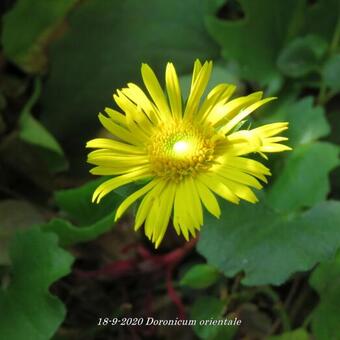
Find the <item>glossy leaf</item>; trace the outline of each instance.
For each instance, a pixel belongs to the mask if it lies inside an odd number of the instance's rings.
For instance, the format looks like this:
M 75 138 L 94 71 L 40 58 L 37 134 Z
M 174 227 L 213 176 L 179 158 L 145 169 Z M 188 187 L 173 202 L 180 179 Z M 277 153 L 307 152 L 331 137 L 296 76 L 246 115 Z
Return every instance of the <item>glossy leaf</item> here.
M 289 121 L 289 128 L 285 134 L 289 139 L 288 144 L 294 148 L 297 146 L 315 141 L 318 139 L 329 135 L 331 128 L 325 116 L 325 109 L 321 106 L 314 106 L 314 97 L 306 97 L 296 101 L 286 104 L 282 104 L 276 114 L 274 119 L 277 121 Z
M 67 246 L 75 243 L 88 241 L 94 239 L 114 226 L 114 219 L 116 210 L 119 204 L 128 193 L 132 190 L 132 186 L 126 186 L 108 194 L 99 204 L 92 203 L 91 198 L 96 187 L 107 178 L 101 178 L 96 180 L 90 181 L 80 187 L 76 188 L 57 191 L 55 194 L 55 199 L 61 210 L 75 225 L 65 219 L 59 218 L 54 219 L 49 222 L 42 225 L 42 228 L 46 231 L 52 231 L 58 235 L 62 245 Z
M 181 285 L 188 286 L 192 288 L 200 289 L 209 287 L 217 281 L 219 277 L 219 272 L 213 267 L 207 264 L 198 264 L 191 267 L 184 275 L 180 281 Z
M 295 148 L 288 156 L 274 183 L 270 188 L 268 192 L 268 203 L 274 208 L 281 211 L 290 212 L 302 208 L 311 207 L 317 203 L 326 199 L 330 189 L 329 176 L 329 172 L 340 165 L 339 156 L 339 147 L 333 144 L 321 142 L 315 142 Z
M 320 297 L 320 301 L 317 307 L 312 313 L 312 329 L 313 333 L 318 340 L 325 340 L 332 339 L 336 340 L 340 339 L 339 329 L 340 319 L 339 311 L 340 297 L 340 253 L 338 253 L 335 259 L 323 263 L 318 266 L 310 278 L 310 283 L 312 286 L 318 293 Z
M 115 211 L 105 217 L 94 223 L 86 226 L 79 227 L 72 225 L 69 221 L 62 219 L 58 218 L 54 219 L 47 223 L 40 225 L 40 226 L 44 231 L 53 232 L 58 235 L 61 245 L 65 246 L 69 246 L 73 244 L 78 243 L 89 241 L 94 239 L 111 229 L 114 225 L 114 217 Z
M 327 0 L 318 2 L 315 6 L 308 7 L 306 1 L 298 1 L 290 0 L 284 2 L 280 1 L 262 0 L 255 1 L 251 0 L 239 0 L 246 18 L 235 21 L 219 19 L 210 15 L 206 22 L 209 33 L 221 45 L 223 57 L 228 60 L 234 60 L 239 63 L 242 75 L 248 80 L 257 81 L 262 84 L 280 83 L 280 75 L 276 64 L 278 56 L 289 40 L 306 31 L 310 34 L 318 35 L 327 40 L 331 39 L 338 16 L 338 0 Z M 216 11 L 221 6 L 221 2 L 216 2 Z M 322 24 L 315 25 L 316 21 Z
M 210 216 L 206 216 L 198 246 L 199 252 L 206 257 L 208 263 L 222 271 L 226 276 L 231 277 L 242 271 L 246 274 L 242 283 L 250 285 L 273 284 L 277 285 L 283 283 L 292 273 L 309 270 L 317 263 L 326 259 L 333 255 L 340 246 L 340 230 L 338 226 L 340 222 L 340 202 L 332 201 L 324 202 L 301 214 L 282 214 L 272 211 L 265 203 L 262 197 L 260 203 L 253 205 L 246 203 L 237 206 L 227 202 L 222 202 L 222 217 L 218 220 Z
M 41 340 L 50 339 L 64 319 L 66 312 L 62 302 L 49 292 L 50 285 L 62 277 L 69 273 L 72 262 L 72 256 L 57 246 L 57 237 L 53 234 L 49 233 L 45 233 L 37 229 L 32 229 L 27 231 L 18 233 L 13 240 L 11 244 L 12 277 L 9 286 L 0 290 L 0 308 L 1 312 L 0 325 L 0 338 L 8 340 L 28 339 Z
M 109 194 L 100 204 L 92 203 L 92 196 L 94 191 L 105 179 L 100 178 L 88 182 L 81 186 L 80 187 L 62 190 L 55 192 L 55 199 L 57 204 L 62 211 L 66 212 L 69 218 L 80 225 L 88 225 L 97 221 L 113 211 L 118 202 L 121 197 L 114 193 Z

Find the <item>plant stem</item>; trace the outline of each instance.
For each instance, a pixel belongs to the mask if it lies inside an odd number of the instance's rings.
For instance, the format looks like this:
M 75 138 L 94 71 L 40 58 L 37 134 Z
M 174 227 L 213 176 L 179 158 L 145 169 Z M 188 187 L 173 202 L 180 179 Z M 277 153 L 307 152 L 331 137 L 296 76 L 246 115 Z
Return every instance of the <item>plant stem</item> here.
M 231 288 L 231 295 L 235 294 L 237 292 L 240 285 L 241 279 L 243 278 L 243 274 L 241 273 L 237 275 L 235 279 Z
M 319 105 L 324 105 L 326 101 L 326 85 L 324 81 L 322 80 L 321 79 L 321 84 L 320 89 L 316 102 Z
M 280 326 L 281 322 L 284 330 L 284 331 L 288 331 L 292 329 L 291 328 L 290 320 L 283 304 L 278 294 L 269 286 L 265 286 L 265 287 L 260 288 L 259 292 L 266 294 L 275 304 L 274 306 L 277 311 L 279 317 L 273 325 L 269 333 L 270 336 L 270 334 L 274 334 L 277 329 Z
M 302 325 L 302 328 L 307 328 L 309 324 L 311 321 L 313 314 L 313 310 L 305 319 Z
M 287 309 L 290 305 L 297 291 L 299 284 L 300 279 L 296 278 L 294 279 L 288 294 L 286 299 L 284 303 L 284 307 Z
M 302 288 L 300 293 L 297 298 L 294 305 L 292 306 L 290 314 L 291 316 L 291 320 L 294 320 L 298 313 L 302 305 L 303 305 L 307 298 L 309 294 L 310 293 L 308 284 L 306 283 Z

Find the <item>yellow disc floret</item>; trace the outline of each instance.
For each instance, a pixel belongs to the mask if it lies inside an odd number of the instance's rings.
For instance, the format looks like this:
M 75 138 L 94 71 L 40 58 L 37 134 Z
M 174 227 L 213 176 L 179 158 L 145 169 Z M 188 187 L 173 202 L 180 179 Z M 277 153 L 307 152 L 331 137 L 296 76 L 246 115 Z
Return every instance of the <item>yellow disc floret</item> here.
M 148 148 L 151 167 L 155 175 L 178 182 L 187 175 L 194 176 L 202 170 L 208 169 L 212 163 L 214 152 L 215 143 L 212 139 L 213 131 L 204 131 L 190 122 L 174 121 L 169 124 L 161 124 L 150 140 L 151 142 Z

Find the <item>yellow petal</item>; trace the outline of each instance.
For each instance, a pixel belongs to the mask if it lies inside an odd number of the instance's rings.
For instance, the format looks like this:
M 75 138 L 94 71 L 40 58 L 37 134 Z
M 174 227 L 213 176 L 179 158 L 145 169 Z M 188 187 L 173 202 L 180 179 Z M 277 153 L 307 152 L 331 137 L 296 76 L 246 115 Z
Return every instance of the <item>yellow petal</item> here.
M 105 108 L 104 110 L 114 122 L 119 124 L 120 125 L 124 127 L 126 127 L 126 117 L 121 113 L 117 111 L 110 108 Z
M 254 111 L 261 106 L 272 100 L 276 99 L 275 97 L 271 97 L 269 98 L 263 99 L 254 103 L 243 110 L 233 118 L 225 125 L 220 129 L 220 133 L 225 134 L 226 134 L 240 122 L 243 120 Z
M 257 189 L 262 189 L 262 186 L 258 180 L 252 176 L 247 174 L 243 172 L 238 169 L 225 167 L 220 167 L 216 166 L 213 171 L 225 178 L 253 187 Z
M 145 220 L 147 216 L 150 211 L 152 204 L 155 198 L 159 196 L 166 184 L 166 181 L 160 181 L 157 185 L 148 192 L 142 200 L 138 208 L 135 220 L 135 224 L 134 229 L 137 230 L 139 229 Z
M 157 109 L 142 90 L 136 85 L 132 83 L 129 83 L 127 88 L 122 89 L 122 93 L 125 95 L 132 101 L 147 115 L 151 122 L 155 125 L 161 120 L 159 116 L 159 113 Z
M 264 137 L 270 137 L 278 134 L 288 129 L 288 122 L 276 122 L 278 123 L 273 123 L 264 125 L 259 127 L 252 130 L 253 132 L 258 134 Z
M 221 177 L 221 181 L 230 188 L 231 191 L 240 198 L 247 201 L 251 203 L 255 203 L 259 201 L 258 200 L 256 196 L 250 188 L 245 185 L 236 182 L 225 178 Z
M 190 216 L 186 207 L 188 198 L 185 193 L 183 185 L 183 181 L 177 184 L 174 205 L 174 222 L 175 228 L 179 229 L 182 233 L 184 237 L 188 242 L 189 238 L 189 231 L 195 237 L 195 230 L 194 225 L 193 227 L 194 222 Z
M 166 69 L 166 86 L 170 104 L 171 110 L 173 116 L 179 118 L 182 116 L 182 99 L 179 81 L 177 75 L 176 71 L 172 63 L 168 63 Z
M 171 214 L 173 208 L 174 202 L 175 188 L 176 190 L 175 184 L 171 183 L 169 183 L 162 194 L 160 208 L 160 212 L 158 220 L 156 224 L 157 230 L 154 236 L 155 248 L 158 248 L 164 236 L 168 226 Z
M 145 166 L 145 167 L 138 170 L 132 171 L 128 173 L 111 179 L 105 182 L 98 186 L 94 193 L 93 192 L 92 202 L 96 202 L 99 203 L 99 202 L 105 195 L 119 187 L 131 182 L 141 179 L 149 177 L 152 175 L 149 166 Z
M 203 173 L 198 176 L 197 175 L 197 180 L 199 180 L 211 190 L 225 199 L 237 204 L 239 203 L 239 198 L 226 186 L 216 178 L 217 177 L 210 173 L 208 174 L 210 175 L 206 174 Z
M 138 145 L 142 144 L 142 141 L 138 140 L 133 134 L 119 125 L 114 123 L 111 119 L 106 117 L 100 113 L 98 117 L 103 126 L 113 135 L 130 144 Z
M 190 197 L 190 203 L 187 204 L 188 209 L 190 216 L 191 214 L 192 219 L 196 221 L 194 226 L 198 230 L 203 223 L 203 214 L 201 202 L 195 185 L 192 177 L 188 177 L 184 182 L 184 189 L 186 196 L 186 197 Z
M 155 104 L 158 108 L 162 115 L 169 118 L 171 116 L 168 104 L 165 97 L 164 93 L 160 85 L 156 76 L 151 68 L 146 64 L 142 64 L 141 72 L 144 83 L 149 93 Z
M 124 167 L 110 167 L 99 166 L 92 168 L 90 171 L 91 174 L 96 175 L 108 176 L 109 175 L 116 175 L 123 174 L 129 172 L 131 172 L 131 168 L 130 166 Z
M 193 116 L 197 109 L 199 105 L 201 96 L 202 96 L 209 81 L 212 68 L 212 62 L 205 62 L 201 68 L 195 79 L 192 84 L 184 113 L 184 117 L 189 118 Z
M 148 192 L 156 185 L 158 184 L 160 180 L 158 179 L 154 179 L 146 185 L 129 196 L 121 203 L 116 212 L 115 219 L 116 222 L 123 214 L 135 201 Z
M 218 105 L 224 105 L 228 100 L 234 92 L 236 88 L 236 86 L 231 84 L 220 84 L 216 86 L 208 93 L 206 100 L 202 103 L 202 104 L 197 115 L 197 119 L 201 118 L 202 117 L 204 118 L 208 116 L 213 109 Z
M 87 162 L 91 164 L 104 166 L 105 167 L 122 167 L 129 166 L 131 167 L 144 165 L 149 163 L 148 157 L 144 155 L 133 155 L 132 157 L 129 155 L 119 154 L 112 152 L 110 154 L 109 150 L 98 150 L 91 152 L 88 156 Z M 105 153 L 103 151 L 109 151 Z
M 219 218 L 221 213 L 219 205 L 215 196 L 208 188 L 207 186 L 202 183 L 198 181 L 194 181 L 197 188 L 200 198 L 207 210 L 213 215 L 218 218 Z
M 220 103 L 220 105 L 216 105 L 213 109 L 206 113 L 204 117 L 206 121 L 207 121 L 214 125 L 218 123 L 223 124 L 226 120 L 229 121 L 233 118 L 244 108 L 257 101 L 261 99 L 263 92 L 256 92 L 247 96 L 241 97 L 234 99 L 227 103 Z
M 288 139 L 287 137 L 283 137 L 279 136 L 281 137 L 270 137 L 265 139 L 266 143 L 277 143 L 283 141 L 287 141 Z
M 196 80 L 200 71 L 201 71 L 202 65 L 201 63 L 197 58 L 194 63 L 193 74 L 192 78 L 191 87 L 192 88 L 194 83 L 195 83 Z
M 152 132 L 154 128 L 147 115 L 132 102 L 130 100 L 123 92 L 118 90 L 116 95 L 114 95 L 114 99 L 121 109 L 125 112 L 126 116 L 126 124 L 132 133 L 143 134 L 146 139 Z M 136 123 L 138 124 L 138 128 L 136 130 Z
M 262 174 L 266 175 L 270 175 L 271 173 L 269 169 L 261 163 L 255 160 L 243 157 L 229 157 L 227 156 L 223 159 L 225 160 L 225 164 L 248 172 Z
M 288 146 L 281 144 L 276 143 L 274 144 L 267 144 L 261 147 L 259 151 L 272 153 L 286 151 L 292 150 L 292 148 Z
M 90 140 L 86 145 L 87 148 L 98 148 L 107 149 L 111 150 L 118 151 L 121 153 L 138 154 L 145 154 L 145 149 L 141 147 L 131 146 L 133 145 L 123 143 L 113 140 L 105 138 L 95 138 L 97 139 Z
M 154 197 L 152 203 L 150 207 L 150 210 L 147 215 L 145 221 L 144 229 L 146 237 L 153 242 L 154 242 L 154 237 L 153 237 L 156 226 L 156 224 L 160 215 L 160 206 L 161 202 L 159 198 L 160 197 Z

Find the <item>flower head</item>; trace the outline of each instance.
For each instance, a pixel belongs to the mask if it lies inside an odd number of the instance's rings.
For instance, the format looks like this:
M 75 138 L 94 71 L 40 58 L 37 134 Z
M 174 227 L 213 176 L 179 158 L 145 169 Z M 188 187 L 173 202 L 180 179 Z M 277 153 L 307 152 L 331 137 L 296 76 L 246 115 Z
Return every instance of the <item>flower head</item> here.
M 288 122 L 271 123 L 254 129 L 238 129 L 239 125 L 255 110 L 275 98 L 262 99 L 262 91 L 230 100 L 235 88 L 232 84 L 220 84 L 213 88 L 202 102 L 201 99 L 208 83 L 212 68 L 212 62 L 201 63 L 197 60 L 194 65 L 191 87 L 187 102 L 183 103 L 178 77 L 172 63 L 167 64 L 165 75 L 166 94 L 164 92 L 153 71 L 147 64 L 143 64 L 141 70 L 143 80 L 148 94 L 132 82 L 114 94 L 114 99 L 123 113 L 109 108 L 104 109 L 107 115 L 99 114 L 99 120 L 115 139 L 97 138 L 88 142 L 86 147 L 98 149 L 89 153 L 88 162 L 97 166 L 90 171 L 96 175 L 110 175 L 114 177 L 99 185 L 93 195 L 93 201 L 98 203 L 105 195 L 119 187 L 140 180 L 148 180 L 147 184 L 126 198 L 117 209 L 116 220 L 136 201 L 141 199 L 135 219 L 135 230 L 145 224 L 145 234 L 158 247 L 164 236 L 171 217 L 177 234 L 182 233 L 186 240 L 195 235 L 203 223 L 203 206 L 216 217 L 220 217 L 220 209 L 215 194 L 237 205 L 241 199 L 254 203 L 258 201 L 251 188 L 262 189 L 261 181 L 267 183 L 266 176 L 270 176 L 270 170 L 259 162 L 248 157 L 256 152 L 266 158 L 266 153 L 280 152 L 291 148 L 280 143 L 288 139 L 277 135 L 288 128 Z

